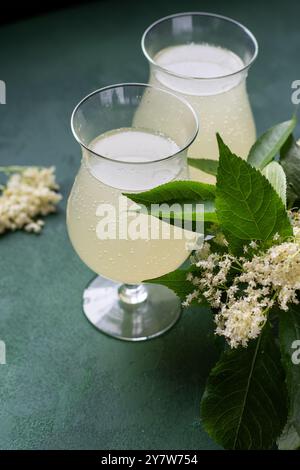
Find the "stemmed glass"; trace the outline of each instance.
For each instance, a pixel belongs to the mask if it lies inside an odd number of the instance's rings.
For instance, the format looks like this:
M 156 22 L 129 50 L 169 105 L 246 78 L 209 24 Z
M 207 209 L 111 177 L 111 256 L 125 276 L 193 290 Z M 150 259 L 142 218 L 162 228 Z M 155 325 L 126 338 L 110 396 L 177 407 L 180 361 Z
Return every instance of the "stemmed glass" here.
M 149 83 L 174 92 L 188 101 L 196 111 L 201 127 L 201 132 L 189 149 L 188 157 L 218 159 L 216 132 L 219 132 L 226 143 L 239 156 L 246 158 L 250 149 L 256 138 L 256 130 L 246 89 L 246 79 L 248 72 L 258 53 L 258 46 L 255 37 L 246 27 L 234 20 L 220 15 L 198 12 L 176 14 L 160 19 L 148 27 L 142 38 L 142 50 L 150 65 L 150 74 Z M 214 178 L 198 170 L 191 168 L 191 178 L 212 183 Z
M 99 275 L 86 287 L 83 296 L 83 310 L 90 322 L 101 331 L 116 338 L 132 341 L 144 340 L 160 335 L 171 327 L 179 317 L 181 309 L 180 302 L 174 293 L 165 287 L 154 284 L 142 284 L 142 281 L 160 276 L 177 268 L 188 257 L 191 247 L 184 235 L 184 230 L 143 212 L 139 212 L 133 202 L 122 194 L 141 192 L 171 181 L 188 178 L 186 151 L 196 137 L 198 130 L 197 118 L 190 104 L 171 93 L 149 85 L 130 83 L 110 86 L 96 91 L 84 98 L 74 109 L 71 120 L 72 131 L 82 150 L 82 161 L 68 201 L 67 222 L 69 236 L 75 250 L 85 264 Z M 168 232 L 168 237 L 163 237 L 164 230 Z M 152 234 L 153 226 L 159 231 Z

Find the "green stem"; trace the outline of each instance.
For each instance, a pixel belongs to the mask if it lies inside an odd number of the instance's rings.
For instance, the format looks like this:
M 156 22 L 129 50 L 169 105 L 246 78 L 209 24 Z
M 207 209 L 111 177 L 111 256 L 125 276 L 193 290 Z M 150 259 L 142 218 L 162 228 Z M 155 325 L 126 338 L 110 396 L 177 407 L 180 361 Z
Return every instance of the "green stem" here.
M 241 272 L 243 270 L 243 266 L 242 263 L 240 263 L 238 259 L 235 259 L 235 263 L 237 263 L 240 268 Z M 235 269 L 237 269 L 236 267 Z

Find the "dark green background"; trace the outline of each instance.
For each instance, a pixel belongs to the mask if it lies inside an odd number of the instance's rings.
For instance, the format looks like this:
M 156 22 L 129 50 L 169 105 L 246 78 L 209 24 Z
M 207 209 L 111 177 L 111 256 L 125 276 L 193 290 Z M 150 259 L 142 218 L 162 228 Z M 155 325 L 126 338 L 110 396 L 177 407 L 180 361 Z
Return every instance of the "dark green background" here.
M 147 81 L 148 68 L 140 48 L 140 38 L 146 26 L 161 16 L 181 11 L 204 10 L 228 15 L 246 24 L 256 36 L 260 45 L 259 58 L 250 72 L 249 91 L 259 132 L 292 114 L 290 82 L 300 78 L 300 2 L 226 1 L 150 1 L 144 2 L 103 2 L 84 5 L 1 27 L 0 32 L 1 56 L 0 79 L 5 80 L 7 87 L 7 105 L 0 105 L 0 164 L 19 164 L 56 165 L 58 179 L 64 198 L 57 215 L 49 216 L 42 236 L 19 233 L 5 235 L 0 238 L 0 339 L 7 343 L 7 365 L 0 365 L 0 448 L 6 448 L 157 449 L 217 449 L 200 425 L 199 404 L 207 375 L 217 356 L 212 335 L 212 322 L 207 311 L 187 311 L 173 330 L 161 338 L 140 344 L 131 344 L 111 339 L 101 334 L 88 323 L 81 311 L 81 294 L 92 274 L 77 257 L 68 240 L 65 224 L 65 203 L 80 161 L 80 150 L 70 133 L 69 120 L 73 107 L 84 95 L 101 86 L 124 81 Z

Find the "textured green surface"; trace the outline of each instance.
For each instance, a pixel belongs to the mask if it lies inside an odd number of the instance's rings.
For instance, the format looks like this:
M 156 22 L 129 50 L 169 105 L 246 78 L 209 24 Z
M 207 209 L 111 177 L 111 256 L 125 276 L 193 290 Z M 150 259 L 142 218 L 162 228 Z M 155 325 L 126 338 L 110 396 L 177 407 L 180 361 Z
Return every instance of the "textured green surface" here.
M 79 260 L 69 244 L 65 227 L 65 208 L 66 198 L 79 165 L 80 149 L 73 140 L 69 127 L 70 113 L 79 99 L 96 88 L 121 81 L 147 81 L 147 66 L 140 50 L 139 41 L 144 28 L 152 21 L 166 14 L 186 10 L 207 10 L 232 16 L 248 25 L 256 35 L 261 47 L 260 56 L 250 75 L 249 90 L 259 131 L 291 115 L 290 82 L 299 78 L 300 16 L 300 2 L 284 3 L 253 1 L 249 3 L 239 2 L 173 0 L 169 2 L 123 2 L 121 8 L 107 1 L 58 12 L 0 28 L 1 56 L 1 79 L 7 83 L 7 105 L 0 107 L 0 164 L 55 164 L 64 199 L 58 214 L 49 217 L 43 234 L 39 236 L 17 233 L 0 237 L 0 338 L 7 343 L 7 365 L 0 365 L 0 448 L 95 448 L 213 449 L 217 447 L 202 430 L 199 418 L 199 404 L 208 372 L 216 357 L 212 335 L 212 324 L 206 311 L 187 312 L 169 334 L 143 344 L 128 344 L 103 336 L 88 323 L 81 311 L 81 293 L 92 274 Z

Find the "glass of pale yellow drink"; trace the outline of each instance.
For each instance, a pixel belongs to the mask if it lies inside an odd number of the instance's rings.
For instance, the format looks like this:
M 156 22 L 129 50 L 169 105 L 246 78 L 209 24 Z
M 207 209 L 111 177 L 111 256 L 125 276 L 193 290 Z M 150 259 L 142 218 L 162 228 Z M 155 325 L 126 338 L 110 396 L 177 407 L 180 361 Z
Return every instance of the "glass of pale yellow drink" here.
M 141 284 L 145 280 L 155 278 L 178 268 L 191 252 L 191 241 L 195 234 L 177 225 L 172 225 L 137 208 L 123 193 L 140 193 L 169 182 L 188 179 L 187 150 L 195 139 L 198 131 L 198 123 L 196 115 L 190 104 L 171 93 L 148 85 L 131 83 L 111 86 L 96 91 L 83 99 L 74 110 L 71 121 L 72 131 L 82 150 L 81 164 L 68 200 L 67 213 L 67 224 L 69 236 L 75 250 L 85 264 L 99 275 L 84 290 L 83 310 L 90 322 L 104 333 L 120 339 L 136 341 L 155 337 L 169 329 L 180 316 L 180 300 L 168 288 L 152 284 Z
M 220 134 L 231 150 L 245 159 L 256 138 L 255 126 L 246 88 L 246 78 L 250 67 L 258 54 L 258 46 L 254 35 L 243 25 L 229 18 L 209 13 L 194 12 L 176 14 L 161 19 L 152 24 L 145 32 L 142 38 L 142 49 L 150 65 L 150 83 L 171 91 L 186 99 L 193 107 L 199 118 L 201 131 L 188 152 L 188 157 L 218 159 L 216 132 Z M 215 178 L 191 167 L 190 176 L 194 179 L 212 183 Z

